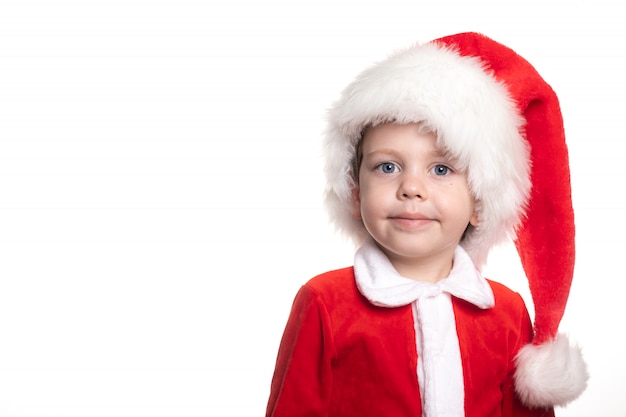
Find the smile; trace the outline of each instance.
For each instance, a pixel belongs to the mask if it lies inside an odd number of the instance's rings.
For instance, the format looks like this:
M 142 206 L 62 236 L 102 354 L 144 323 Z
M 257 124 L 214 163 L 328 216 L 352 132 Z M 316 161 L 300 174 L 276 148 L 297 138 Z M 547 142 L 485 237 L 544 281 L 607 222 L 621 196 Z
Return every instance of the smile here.
M 402 215 L 393 216 L 389 218 L 393 223 L 399 226 L 407 228 L 417 228 L 425 226 L 431 224 L 434 220 L 421 215 L 401 214 Z

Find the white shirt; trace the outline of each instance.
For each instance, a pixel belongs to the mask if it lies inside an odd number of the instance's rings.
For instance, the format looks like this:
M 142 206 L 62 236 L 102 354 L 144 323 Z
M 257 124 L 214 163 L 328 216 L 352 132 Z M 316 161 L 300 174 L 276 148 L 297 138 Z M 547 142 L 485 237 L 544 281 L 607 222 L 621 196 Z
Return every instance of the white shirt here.
M 418 281 L 401 276 L 373 240 L 369 240 L 356 252 L 354 266 L 357 288 L 374 305 L 392 308 L 412 304 L 418 361 L 417 375 L 422 400 L 423 416 L 428 417 L 457 417 L 464 416 L 464 388 L 463 371 L 451 296 L 463 299 L 483 309 L 492 308 L 495 304 L 493 292 L 487 281 L 475 267 L 468 254 L 459 245 L 455 250 L 453 266 L 449 276 L 435 283 Z

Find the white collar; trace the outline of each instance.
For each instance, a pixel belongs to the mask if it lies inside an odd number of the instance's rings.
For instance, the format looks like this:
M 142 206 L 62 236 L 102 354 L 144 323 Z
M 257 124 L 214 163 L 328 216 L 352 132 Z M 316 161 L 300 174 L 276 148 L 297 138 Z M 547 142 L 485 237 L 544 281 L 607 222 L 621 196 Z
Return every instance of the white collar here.
M 445 292 L 471 303 L 482 309 L 492 308 L 495 304 L 493 292 L 487 281 L 475 267 L 469 256 L 463 248 L 459 246 L 455 249 L 453 266 L 449 276 L 435 283 L 417 281 L 401 276 L 395 269 L 387 257 L 371 238 L 355 254 L 354 268 L 357 286 L 362 294 L 374 305 L 388 307 L 397 307 L 407 305 L 423 297 L 433 297 Z

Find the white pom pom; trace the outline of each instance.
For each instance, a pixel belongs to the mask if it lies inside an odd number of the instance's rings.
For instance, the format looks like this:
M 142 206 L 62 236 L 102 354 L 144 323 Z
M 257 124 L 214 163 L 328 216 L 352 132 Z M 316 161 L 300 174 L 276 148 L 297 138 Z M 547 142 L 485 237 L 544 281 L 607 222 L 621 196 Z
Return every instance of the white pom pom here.
M 583 359 L 581 349 L 576 345 L 571 345 L 567 336 L 563 334 L 558 334 L 556 340 L 539 345 L 526 345 L 521 349 L 516 358 L 515 387 L 520 398 L 527 406 L 536 407 L 564 406 L 578 397 L 585 390 L 589 376 L 586 364 Z

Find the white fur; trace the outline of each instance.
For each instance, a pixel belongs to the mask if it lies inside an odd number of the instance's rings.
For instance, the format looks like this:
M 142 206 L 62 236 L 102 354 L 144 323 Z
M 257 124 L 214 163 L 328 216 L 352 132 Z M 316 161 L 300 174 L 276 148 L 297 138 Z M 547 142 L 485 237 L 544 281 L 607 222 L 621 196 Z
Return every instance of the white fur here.
M 326 186 L 325 199 L 330 218 L 338 229 L 360 246 L 368 235 L 362 223 L 352 217 L 352 191 L 354 184 L 350 171 L 357 144 L 365 127 L 387 122 L 406 123 L 421 123 L 436 133 L 439 145 L 462 163 L 467 172 L 470 189 L 477 202 L 479 225 L 469 230 L 461 244 L 478 269 L 483 266 L 491 249 L 508 238 L 514 237 L 517 228 L 523 219 L 530 193 L 530 150 L 523 133 L 525 123 L 507 89 L 477 57 L 460 56 L 458 50 L 436 43 L 415 46 L 398 52 L 361 73 L 343 92 L 328 114 L 328 125 L 324 142 Z M 517 358 L 516 389 L 523 401 L 531 406 L 565 405 L 580 395 L 586 386 L 588 375 L 579 347 L 571 347 L 566 337 L 561 335 L 553 342 L 538 346 L 530 345 L 523 348 Z
M 478 268 L 482 267 L 492 247 L 513 236 L 525 210 L 530 188 L 530 172 L 529 147 L 521 133 L 524 122 L 506 88 L 496 80 L 477 58 L 461 56 L 457 51 L 437 44 L 423 44 L 401 51 L 361 73 L 344 91 L 329 113 L 329 121 L 324 144 L 327 185 L 325 196 L 330 217 L 337 227 L 360 245 L 367 235 L 362 223 L 351 216 L 351 191 L 354 185 L 350 177 L 350 164 L 362 131 L 367 126 L 393 121 L 399 123 L 419 122 L 425 124 L 437 134 L 439 145 L 461 161 L 467 169 L 470 188 L 478 202 L 479 226 L 469 232 L 461 243 Z
M 515 388 L 522 401 L 529 406 L 536 407 L 563 406 L 574 400 L 585 390 L 589 376 L 586 365 L 583 359 L 581 349 L 576 345 L 571 345 L 567 336 L 563 334 L 558 334 L 556 340 L 536 346 L 528 345 L 522 348 L 516 358 Z

